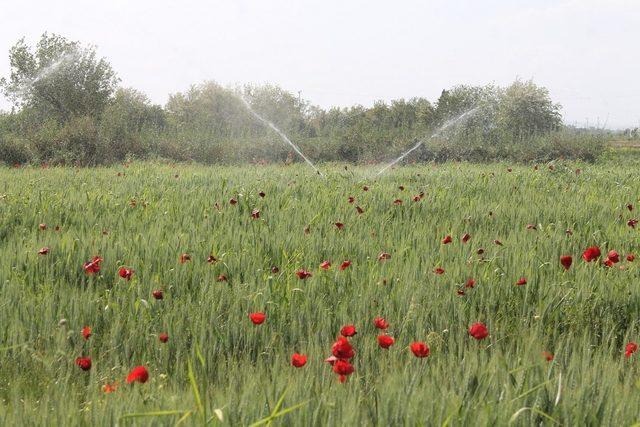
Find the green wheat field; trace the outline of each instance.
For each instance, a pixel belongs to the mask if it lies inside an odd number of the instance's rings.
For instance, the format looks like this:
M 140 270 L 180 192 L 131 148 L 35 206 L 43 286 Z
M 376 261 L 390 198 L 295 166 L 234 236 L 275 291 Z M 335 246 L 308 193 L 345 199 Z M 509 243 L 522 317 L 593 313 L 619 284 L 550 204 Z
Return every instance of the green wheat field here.
M 640 216 L 640 157 L 618 152 L 594 164 L 564 163 L 530 165 L 445 163 L 398 167 L 376 179 L 376 168 L 320 164 L 324 179 L 303 164 L 229 167 L 143 163 L 91 169 L 22 167 L 0 169 L 0 424 L 5 425 L 432 425 L 632 425 L 640 419 L 640 363 L 631 343 L 640 341 L 640 227 L 632 221 Z M 348 339 L 356 354 L 350 361 L 355 371 L 341 380 L 327 360 L 343 326 L 352 324 L 358 333 Z M 149 380 L 127 383 L 126 378 L 135 366 L 146 367 Z M 467 330 L 478 321 L 487 326 L 489 336 L 477 341 Z M 416 358 L 409 346 L 420 341 L 429 347 L 429 357 Z M 583 260 L 583 251 L 597 245 L 602 255 L 590 262 Z M 376 337 L 385 334 L 396 340 L 387 350 L 380 347 Z M 308 356 L 306 364 L 298 368 L 290 363 L 294 352 Z M 248 315 L 262 311 L 267 320 L 256 326 Z M 87 266 L 96 256 L 104 259 L 93 274 Z M 374 324 L 375 317 L 383 317 L 390 325 L 383 331 Z M 76 359 L 91 358 L 91 369 L 83 370 Z M 566 255 L 573 257 L 567 270 L 559 260 Z M 130 279 L 119 276 L 120 268 L 131 270 Z M 304 280 L 297 276 L 301 269 L 312 274 Z M 86 340 L 82 328 L 92 329 Z

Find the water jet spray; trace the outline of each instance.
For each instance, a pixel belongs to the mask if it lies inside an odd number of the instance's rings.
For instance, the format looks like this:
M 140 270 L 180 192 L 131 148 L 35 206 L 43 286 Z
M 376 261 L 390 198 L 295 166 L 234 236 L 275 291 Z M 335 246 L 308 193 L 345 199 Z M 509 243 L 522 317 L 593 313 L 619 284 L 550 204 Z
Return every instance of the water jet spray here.
M 422 139 L 410 149 L 394 160 L 380 170 L 375 176 L 375 177 L 379 176 L 387 170 L 402 160 L 412 152 L 417 149 L 427 141 L 434 138 L 439 136 L 443 131 L 474 114 L 478 109 L 478 107 L 474 107 L 457 117 L 446 122 L 432 134 Z
M 243 103 L 249 112 L 259 121 L 270 128 L 279 135 L 282 140 L 293 148 L 296 153 L 307 163 L 314 169 L 317 174 L 323 177 L 324 176 L 320 171 L 302 152 L 283 132 L 270 121 L 266 119 L 260 115 L 255 111 L 253 109 L 247 100 L 241 95 L 236 95 Z

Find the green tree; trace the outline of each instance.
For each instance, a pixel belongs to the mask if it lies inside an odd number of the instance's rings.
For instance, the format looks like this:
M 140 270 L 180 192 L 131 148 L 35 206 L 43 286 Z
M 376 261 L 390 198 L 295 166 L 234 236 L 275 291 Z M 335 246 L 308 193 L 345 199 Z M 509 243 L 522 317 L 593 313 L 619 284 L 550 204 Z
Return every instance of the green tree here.
M 92 46 L 87 47 L 58 35 L 44 33 L 34 48 L 27 45 L 23 37 L 10 49 L 9 56 L 11 69 L 9 77 L 0 80 L 0 86 L 5 95 L 18 107 L 31 110 L 43 118 L 55 118 L 62 123 L 73 116 L 98 116 L 107 105 L 119 82 L 110 64 L 103 58 L 97 58 L 96 49 Z
M 497 114 L 497 123 L 500 128 L 515 141 L 523 140 L 537 134 L 544 134 L 559 129 L 562 123 L 559 104 L 553 103 L 546 88 L 538 86 L 531 81 L 517 80 L 504 90 Z
M 113 99 L 104 110 L 101 116 L 100 127 L 100 137 L 105 143 L 112 160 L 123 161 L 128 157 L 143 158 L 154 149 L 153 144 L 165 127 L 165 112 L 160 106 L 152 104 L 146 95 L 134 89 L 126 88 L 117 90 Z

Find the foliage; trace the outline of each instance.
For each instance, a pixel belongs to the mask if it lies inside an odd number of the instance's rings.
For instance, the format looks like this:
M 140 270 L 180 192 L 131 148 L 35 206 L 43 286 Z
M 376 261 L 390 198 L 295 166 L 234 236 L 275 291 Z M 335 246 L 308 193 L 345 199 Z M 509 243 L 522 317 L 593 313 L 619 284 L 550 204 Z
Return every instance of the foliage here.
M 9 55 L 11 70 L 9 79 L 4 79 L 0 82 L 5 95 L 14 101 L 17 106 L 29 108 L 41 118 L 55 118 L 62 123 L 74 116 L 99 115 L 110 99 L 118 83 L 115 73 L 108 62 L 103 58 L 97 59 L 95 47 L 83 47 L 77 42 L 68 41 L 65 37 L 44 33 L 33 51 L 22 38 L 11 49 Z
M 89 165 L 110 164 L 131 159 L 166 159 L 206 163 L 287 162 L 297 159 L 290 147 L 271 129 L 251 115 L 240 98 L 245 98 L 253 110 L 282 130 L 315 161 L 342 161 L 361 163 L 389 161 L 422 140 L 425 146 L 405 160 L 459 160 L 486 161 L 500 159 L 531 161 L 562 157 L 592 160 L 600 156 L 602 134 L 573 134 L 569 140 L 561 123 L 560 106 L 552 102 L 546 89 L 528 81 L 516 81 L 506 88 L 490 85 L 481 87 L 461 85 L 443 91 L 434 103 L 424 98 L 398 99 L 389 103 L 378 101 L 372 106 L 322 109 L 274 85 L 225 88 L 212 81 L 194 85 L 186 91 L 172 94 L 164 107 L 153 105 L 145 95 L 133 89 L 117 88 L 118 78 L 105 58 L 98 59 L 95 48 L 45 33 L 33 50 L 22 38 L 10 51 L 11 74 L 0 82 L 3 90 L 15 103 L 14 111 L 0 116 L 0 161 L 7 163 L 41 162 Z M 447 122 L 472 109 L 472 114 L 445 132 L 438 131 Z

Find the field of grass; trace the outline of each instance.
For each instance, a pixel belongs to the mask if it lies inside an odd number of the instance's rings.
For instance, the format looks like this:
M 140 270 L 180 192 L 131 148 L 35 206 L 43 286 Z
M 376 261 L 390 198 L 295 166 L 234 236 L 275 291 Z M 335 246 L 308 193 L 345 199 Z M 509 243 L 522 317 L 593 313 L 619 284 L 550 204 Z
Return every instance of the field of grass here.
M 640 254 L 640 226 L 629 227 L 628 220 L 640 217 L 640 159 L 609 158 L 596 165 L 566 164 L 531 166 L 450 164 L 401 167 L 378 179 L 371 178 L 375 169 L 324 165 L 328 178 L 321 179 L 304 166 L 213 167 L 143 163 L 98 169 L 49 168 L 0 169 L 0 425 L 15 425 L 250 424 L 261 421 L 282 425 L 477 425 L 629 425 L 639 420 L 640 384 L 638 353 L 625 357 L 626 343 L 640 341 L 640 259 L 628 261 L 627 254 Z M 353 373 L 342 383 L 326 361 L 343 325 L 355 324 Z M 140 364 L 149 370 L 148 382 L 126 384 L 128 372 Z M 467 328 L 482 321 L 490 333 L 485 340 L 474 340 Z M 416 358 L 408 346 L 419 340 L 431 347 L 429 357 Z M 582 251 L 597 244 L 603 255 L 592 263 L 582 260 Z M 82 266 L 96 255 L 104 259 L 98 272 L 89 275 Z M 396 339 L 390 349 L 380 349 L 376 337 L 384 332 Z M 291 355 L 297 352 L 309 357 L 302 368 L 291 367 Z M 609 267 L 602 264 L 610 250 L 617 250 L 621 260 Z M 92 368 L 85 372 L 75 362 L 80 355 L 92 358 Z M 264 324 L 254 325 L 248 317 L 251 312 L 266 312 Z M 375 328 L 373 319 L 381 316 L 391 325 L 384 331 Z M 574 263 L 565 271 L 558 258 L 571 254 Z M 121 266 L 134 270 L 130 280 L 118 276 Z M 306 268 L 313 275 L 302 281 L 295 272 Z M 86 340 L 80 331 L 87 325 L 93 334 Z M 333 264 L 327 271 L 318 267 L 325 259 Z M 154 299 L 153 290 L 163 290 L 163 300 Z M 339 267 L 346 259 L 352 264 L 342 272 Z M 476 284 L 471 289 L 463 286 L 472 277 Z M 168 333 L 167 343 L 159 341 L 159 333 Z M 549 362 L 542 352 L 555 355 Z M 450 234 L 452 243 L 441 243 Z

